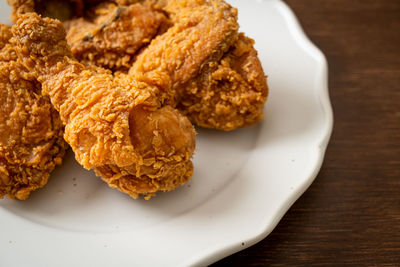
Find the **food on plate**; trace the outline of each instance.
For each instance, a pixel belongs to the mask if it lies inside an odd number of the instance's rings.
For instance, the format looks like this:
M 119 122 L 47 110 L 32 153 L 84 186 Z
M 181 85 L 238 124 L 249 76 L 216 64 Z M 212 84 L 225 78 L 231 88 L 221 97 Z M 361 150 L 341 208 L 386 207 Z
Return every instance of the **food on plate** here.
M 54 1 L 42 0 L 7 0 L 8 4 L 12 7 L 12 12 L 10 17 L 11 21 L 15 23 L 20 15 L 30 12 L 37 12 L 43 16 L 56 18 L 61 20 L 65 20 L 73 16 L 81 16 L 83 10 L 84 4 L 84 0 L 58 0 Z
M 200 126 L 228 131 L 254 124 L 261 120 L 263 116 L 262 111 L 268 95 L 268 88 L 263 70 L 252 40 L 238 32 L 237 11 L 222 0 L 199 1 L 187 0 L 101 1 L 70 1 L 64 0 L 64 5 L 69 7 L 71 16 L 63 23 L 67 30 L 67 39 L 75 56 L 81 63 L 98 65 L 116 71 L 126 71 L 131 66 L 129 73 L 138 79 L 158 87 L 164 94 L 160 95 L 162 101 L 176 107 L 194 123 Z M 14 8 L 14 13 L 21 13 L 34 10 L 45 15 L 60 17 L 56 12 L 44 12 L 41 10 L 50 10 L 53 1 L 46 1 L 47 8 L 43 8 L 40 0 L 29 0 L 22 4 L 17 0 L 8 0 Z M 28 6 L 23 9 L 21 5 Z
M 262 111 L 268 92 L 265 76 L 253 45 L 253 41 L 242 34 L 238 34 L 237 10 L 221 0 L 200 1 L 170 0 L 165 2 L 163 9 L 168 13 L 173 24 L 165 33 L 156 37 L 147 48 L 140 53 L 129 72 L 139 79 L 155 85 L 165 92 L 173 94 L 166 98 L 195 123 L 203 127 L 224 130 L 230 130 L 251 125 L 259 121 L 262 117 Z
M 111 1 L 66 1 L 48 1 L 30 0 L 21 2 L 20 0 L 7 0 L 13 8 L 11 19 L 15 22 L 19 15 L 29 12 L 36 12 L 44 16 L 62 20 L 67 31 L 67 40 L 75 57 L 82 63 L 89 65 L 95 65 L 107 68 L 113 71 L 128 71 L 138 51 L 149 43 L 156 35 L 165 31 L 169 24 L 169 20 L 157 4 L 156 1 L 149 0 L 135 3 L 139 1 L 119 1 L 115 2 Z M 124 3 L 126 5 L 121 5 L 116 2 Z M 60 10 L 65 10 L 61 15 Z
M 7 0 L 13 9 L 11 20 L 17 24 L 13 28 L 13 41 L 20 68 L 25 68 L 24 73 L 40 88 L 45 96 L 37 98 L 49 99 L 58 112 L 65 127 L 64 138 L 74 151 L 77 161 L 87 169 L 92 169 L 109 185 L 135 198 L 141 195 L 148 199 L 159 191 L 169 191 L 186 182 L 193 174 L 192 158 L 195 146 L 195 132 L 191 122 L 203 127 L 228 131 L 258 123 L 264 117 L 262 112 L 268 93 L 266 79 L 253 40 L 238 32 L 237 10 L 222 0 L 69 0 L 55 1 L 33 0 Z
M 227 131 L 251 125 L 260 121 L 263 117 L 263 109 L 268 93 L 268 89 L 260 61 L 257 56 L 257 51 L 253 48 L 254 41 L 240 32 L 238 39 L 222 57 L 220 61 L 216 62 L 209 62 L 202 67 L 198 75 L 191 79 L 187 84 L 179 102 L 177 108 L 184 114 L 194 123 L 202 127 L 219 129 Z
M 195 146 L 195 131 L 189 120 L 169 105 L 161 105 L 158 88 L 149 84 L 135 80 L 132 76 L 120 73 L 115 75 L 99 67 L 83 65 L 74 58 L 66 40 L 66 33 L 62 24 L 58 21 L 48 18 L 42 18 L 34 13 L 22 14 L 12 29 L 18 56 L 26 67 L 35 75 L 42 85 L 42 92 L 50 97 L 52 104 L 59 113 L 65 127 L 64 137 L 74 151 L 77 161 L 87 169 L 94 169 L 97 175 L 111 186 L 135 198 L 143 194 L 147 199 L 158 191 L 169 191 L 184 183 L 192 176 L 193 166 L 191 159 Z
M 61 164 L 67 145 L 63 138 L 63 126 L 57 112 L 52 106 L 48 98 L 41 95 L 41 86 L 34 76 L 29 73 L 18 60 L 13 45 L 9 42 L 12 35 L 10 26 L 0 24 L 0 132 L 0 199 L 7 195 L 11 199 L 16 198 L 22 200 L 27 199 L 32 191 L 42 187 L 46 184 L 55 166 Z
M 64 25 L 67 31 L 67 40 L 75 57 L 82 63 L 89 65 L 94 65 L 103 67 L 115 71 L 127 71 L 131 66 L 138 51 L 145 46 L 149 44 L 152 39 L 168 25 L 168 19 L 155 5 L 149 2 L 142 4 L 137 3 L 127 6 L 121 6 L 111 2 L 105 2 L 97 5 L 85 12 L 86 16 L 65 21 Z

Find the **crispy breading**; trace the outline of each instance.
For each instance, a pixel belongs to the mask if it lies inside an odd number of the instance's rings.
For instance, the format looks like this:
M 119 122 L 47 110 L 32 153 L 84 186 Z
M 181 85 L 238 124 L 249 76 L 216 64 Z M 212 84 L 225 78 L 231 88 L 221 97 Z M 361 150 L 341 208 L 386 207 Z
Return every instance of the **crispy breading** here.
M 23 200 L 29 197 L 30 192 L 44 186 L 48 181 L 51 171 L 61 162 L 67 146 L 63 138 L 63 127 L 58 114 L 51 105 L 48 97 L 41 96 L 41 85 L 18 61 L 14 48 L 9 42 L 12 35 L 9 25 L 0 25 L 0 115 L 1 119 L 0 124 L 0 199 L 6 195 L 11 199 L 15 198 Z
M 108 9 L 100 8 L 102 12 L 91 16 L 105 23 L 92 23 L 83 18 L 72 21 L 77 24 L 69 34 L 68 40 L 76 57 L 87 64 L 93 64 L 115 70 L 125 70 L 141 52 L 129 72 L 137 78 L 160 88 L 162 101 L 176 107 L 190 118 L 192 122 L 202 127 L 219 129 L 227 131 L 257 123 L 263 116 L 263 107 L 268 95 L 268 85 L 252 40 L 237 32 L 238 28 L 236 10 L 221 0 L 148 0 L 144 1 L 132 0 L 118 0 L 119 7 L 114 4 L 107 4 Z M 134 10 L 144 10 L 129 18 L 128 12 L 124 11 L 126 15 L 120 22 L 113 21 L 118 9 L 127 10 L 134 7 L 128 6 L 136 2 Z M 120 41 L 107 42 L 107 32 L 112 32 L 115 37 L 124 36 L 131 32 L 132 40 L 122 37 Z M 85 0 L 86 9 L 96 3 L 104 2 L 104 0 L 90 1 Z M 155 34 L 156 27 L 168 27 L 173 24 L 166 32 L 159 31 Z M 143 49 L 127 49 L 127 43 Z M 146 47 L 149 38 L 154 38 L 150 45 Z M 167 22 L 163 13 L 170 17 Z M 68 29 L 70 22 L 64 22 Z M 96 34 L 87 34 L 93 30 Z M 140 26 L 145 22 L 147 27 Z M 146 11 L 150 7 L 151 13 Z M 148 17 L 153 15 L 153 20 Z M 120 23 L 124 26 L 117 27 Z
M 30 12 L 36 12 L 45 17 L 55 18 L 63 21 L 65 27 L 67 31 L 67 39 L 76 58 L 82 63 L 89 65 L 95 65 L 110 69 L 113 71 L 128 71 L 131 66 L 136 55 L 139 50 L 149 44 L 156 35 L 165 31 L 170 24 L 168 19 L 155 1 L 150 0 L 142 1 L 123 1 L 70 0 L 58 1 L 28 0 L 23 1 L 19 0 L 7 0 L 13 9 L 11 17 L 12 21 L 16 21 L 19 15 Z
M 138 57 L 129 71 L 129 74 L 134 76 L 139 80 L 155 85 L 163 92 L 162 101 L 175 106 L 179 100 L 182 91 L 189 80 L 197 75 L 202 65 L 209 61 L 214 61 L 222 56 L 236 40 L 237 32 L 239 26 L 237 22 L 237 10 L 221 0 L 212 0 L 208 1 L 202 0 L 197 1 L 189 0 L 170 0 L 164 9 L 169 15 L 174 24 L 165 33 L 156 37 L 151 43 Z
M 12 22 L 16 22 L 19 16 L 20 15 L 25 14 L 29 12 L 36 12 L 44 16 L 49 17 L 55 18 L 63 21 L 72 17 L 73 16 L 82 16 L 84 8 L 84 0 L 59 0 L 55 1 L 41 0 L 7 0 L 8 4 L 12 7 L 12 12 L 10 18 Z
M 203 127 L 221 129 L 226 131 L 251 125 L 262 119 L 263 115 L 262 111 L 268 94 L 268 88 L 261 64 L 258 58 L 257 53 L 253 46 L 254 41 L 240 33 L 238 39 L 230 49 L 218 62 L 209 62 L 203 66 L 199 74 L 189 81 L 184 88 L 180 101 L 177 107 L 183 114 L 187 115 L 192 122 Z
M 14 38 L 17 48 L 17 54 L 25 66 L 34 73 L 42 85 L 43 93 L 49 96 L 53 105 L 59 112 L 65 127 L 64 137 L 74 151 L 77 161 L 87 169 L 94 169 L 98 175 L 112 187 L 116 188 L 135 198 L 142 194 L 148 197 L 161 190 L 168 191 L 184 183 L 192 176 L 193 166 L 191 159 L 195 146 L 195 131 L 188 119 L 170 106 L 161 106 L 158 96 L 158 88 L 135 80 L 130 76 L 121 74 L 115 75 L 98 67 L 86 67 L 74 59 L 67 43 L 65 30 L 60 22 L 49 18 L 42 18 L 33 12 L 20 17 L 13 29 Z
M 174 25 L 164 34 L 157 37 L 137 58 L 129 73 L 139 79 L 158 86 L 162 90 L 171 94 L 167 98 L 172 105 L 177 105 L 178 109 L 188 116 L 191 121 L 199 126 L 224 130 L 230 130 L 251 125 L 261 120 L 263 116 L 263 109 L 268 93 L 266 78 L 254 47 L 254 41 L 237 32 L 238 28 L 236 10 L 231 7 L 223 1 L 212 1 L 168 0 L 164 8 L 169 14 Z
M 127 71 L 132 65 L 135 57 L 138 51 L 150 43 L 153 38 L 169 24 L 168 20 L 164 14 L 156 9 L 153 4 L 134 4 L 127 6 L 119 6 L 114 3 L 108 2 L 98 5 L 86 13 L 86 17 L 82 17 L 65 21 L 64 25 L 67 30 L 67 40 L 75 57 L 82 63 L 89 65 L 89 63 L 116 71 Z

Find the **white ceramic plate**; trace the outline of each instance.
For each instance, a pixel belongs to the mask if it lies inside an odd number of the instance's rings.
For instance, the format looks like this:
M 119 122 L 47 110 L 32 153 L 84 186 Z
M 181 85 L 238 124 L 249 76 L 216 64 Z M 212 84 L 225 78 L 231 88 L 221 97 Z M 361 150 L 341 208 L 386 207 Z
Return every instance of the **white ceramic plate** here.
M 149 201 L 134 200 L 116 190 L 112 190 L 91 172 L 82 169 L 75 161 L 71 152 L 63 165 L 54 172 L 50 181 L 44 188 L 33 193 L 29 201 L 0 200 L 0 266 L 171 266 L 206 265 L 252 245 L 266 237 L 293 203 L 306 190 L 318 173 L 331 132 L 333 121 L 327 86 L 327 63 L 322 53 L 307 39 L 289 8 L 280 0 L 231 0 L 232 5 L 238 7 L 241 30 L 254 39 L 265 71 L 269 77 L 270 95 L 265 110 L 266 118 L 258 125 L 228 133 L 199 129 L 195 165 L 195 175 L 189 183 L 175 191 L 161 194 Z M 5 0 L 1 0 L 1 22 L 7 22 L 9 12 Z

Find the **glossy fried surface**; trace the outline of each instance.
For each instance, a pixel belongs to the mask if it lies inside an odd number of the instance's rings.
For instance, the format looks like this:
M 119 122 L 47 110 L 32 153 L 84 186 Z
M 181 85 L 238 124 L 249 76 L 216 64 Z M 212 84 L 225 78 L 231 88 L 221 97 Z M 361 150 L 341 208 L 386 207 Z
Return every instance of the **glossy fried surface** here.
M 29 197 L 30 192 L 44 186 L 48 181 L 51 171 L 61 162 L 67 146 L 63 139 L 63 127 L 58 114 L 51 105 L 48 97 L 41 96 L 41 85 L 22 65 L 17 58 L 14 48 L 9 42 L 12 35 L 9 25 L 0 25 L 0 125 L 0 199 L 6 195 L 10 198 L 15 198 L 23 200 Z
M 159 92 L 158 88 L 136 80 L 130 76 L 122 74 L 112 75 L 112 73 L 101 68 L 84 66 L 74 59 L 67 43 L 65 30 L 60 22 L 47 18 L 41 18 L 33 12 L 22 16 L 13 27 L 13 31 L 19 57 L 27 68 L 32 71 L 41 83 L 44 94 L 49 96 L 53 105 L 59 112 L 65 127 L 64 138 L 71 146 L 79 163 L 88 169 L 94 169 L 98 175 L 112 187 L 116 188 L 135 198 L 142 194 L 148 197 L 161 190 L 168 191 L 184 183 L 192 176 L 193 170 L 191 159 L 195 145 L 195 131 L 188 119 L 168 105 L 161 106 L 158 96 Z

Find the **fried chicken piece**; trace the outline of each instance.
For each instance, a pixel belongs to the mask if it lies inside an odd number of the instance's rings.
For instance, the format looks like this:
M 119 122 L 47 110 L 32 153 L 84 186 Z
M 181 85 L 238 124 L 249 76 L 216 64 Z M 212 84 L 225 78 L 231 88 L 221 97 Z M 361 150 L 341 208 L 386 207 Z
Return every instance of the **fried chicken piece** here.
M 202 127 L 219 129 L 227 131 L 257 123 L 263 117 L 262 112 L 268 93 L 268 89 L 264 73 L 256 51 L 253 46 L 254 42 L 242 34 L 237 34 L 236 11 L 223 1 L 200 1 L 168 0 L 164 8 L 169 13 L 174 24 L 166 33 L 156 38 L 138 57 L 129 73 L 149 83 L 153 83 L 167 92 L 171 92 L 174 94 L 168 98 L 173 99 L 172 104 L 189 117 L 191 121 Z
M 8 4 L 12 7 L 12 12 L 10 17 L 11 21 L 15 23 L 20 15 L 25 14 L 31 12 L 36 12 L 46 17 L 51 17 L 63 21 L 69 19 L 74 16 L 82 16 L 84 8 L 84 0 L 59 0 L 55 1 L 41 0 L 7 0 Z
M 148 4 L 133 4 L 126 6 L 117 5 L 114 3 L 107 2 L 97 5 L 84 19 L 83 17 L 63 22 L 67 32 L 67 39 L 72 51 L 74 55 L 80 62 L 88 65 L 92 64 L 116 71 L 127 71 L 132 65 L 137 52 L 146 45 L 169 24 L 168 20 L 164 14 L 156 9 L 153 3 L 145 2 Z
M 67 31 L 67 40 L 75 57 L 82 63 L 88 65 L 94 65 L 117 71 L 122 71 L 127 72 L 132 65 L 137 52 L 146 45 L 158 34 L 164 32 L 170 23 L 167 18 L 154 1 L 145 1 L 141 3 L 133 3 L 139 1 L 123 1 L 119 4 L 111 1 L 85 1 L 79 0 L 49 1 L 31 0 L 23 2 L 19 0 L 8 0 L 13 9 L 13 14 L 12 19 L 15 23 L 16 15 L 34 11 L 45 17 L 56 18 L 64 22 L 64 26 Z M 63 14 L 60 14 L 60 10 L 63 10 Z
M 227 131 L 251 125 L 261 120 L 263 116 L 262 111 L 268 95 L 268 88 L 263 70 L 252 40 L 237 32 L 238 27 L 236 10 L 221 0 L 204 1 L 182 0 L 156 0 L 128 6 L 137 9 L 142 6 L 151 6 L 156 13 L 147 15 L 155 17 L 159 9 L 168 14 L 173 25 L 168 31 L 155 38 L 150 45 L 141 52 L 129 73 L 138 79 L 157 86 L 164 92 L 162 101 L 176 107 L 194 123 L 202 127 L 219 129 Z M 139 32 L 134 39 L 127 42 L 136 47 L 144 46 L 140 40 L 149 41 L 145 32 L 153 27 L 142 27 L 127 15 L 122 21 L 126 27 L 114 27 L 113 23 L 90 23 L 81 18 L 73 21 L 80 25 L 68 33 L 68 40 L 75 55 L 86 64 L 93 64 L 114 70 L 124 70 L 132 64 L 138 49 L 129 54 L 122 41 L 112 43 L 122 47 L 118 52 L 115 46 L 111 54 L 100 48 L 112 45 L 105 40 L 107 28 L 116 36 L 130 32 Z M 102 8 L 96 17 L 102 21 L 113 21 L 120 8 L 126 9 L 126 7 L 109 4 L 107 9 Z M 138 0 L 118 0 L 119 5 L 130 5 Z M 161 20 L 157 20 L 159 24 L 146 20 L 149 26 L 166 24 Z M 145 12 L 140 12 L 139 20 L 144 21 Z M 103 25 L 105 30 L 100 30 L 94 25 Z M 95 34 L 87 34 L 94 26 Z M 95 40 L 88 36 L 95 35 Z
M 169 191 L 184 183 L 192 176 L 193 166 L 191 159 L 195 146 L 195 131 L 188 119 L 170 106 L 161 106 L 157 97 L 158 89 L 145 83 L 139 82 L 126 75 L 121 74 L 113 76 L 110 72 L 97 67 L 86 67 L 74 59 L 67 43 L 65 30 L 60 22 L 47 18 L 40 18 L 35 12 L 21 16 L 13 28 L 14 38 L 16 43 L 18 56 L 27 68 L 32 71 L 42 84 L 43 93 L 49 96 L 53 105 L 59 112 L 65 127 L 64 137 L 75 153 L 77 161 L 87 169 L 94 169 L 98 175 L 112 187 L 126 193 L 135 198 L 141 194 L 151 196 L 158 191 Z
M 262 112 L 268 93 L 268 88 L 263 70 L 254 47 L 254 41 L 242 34 L 237 34 L 237 11 L 222 1 L 208 1 L 169 0 L 157 2 L 171 18 L 173 25 L 166 33 L 159 36 L 141 53 L 131 69 L 130 74 L 135 76 L 140 80 L 156 85 L 169 95 L 165 97 L 168 103 L 175 106 L 199 126 L 224 130 L 230 130 L 251 125 L 261 120 L 263 116 Z
M 203 0 L 196 1 L 190 0 L 169 0 L 164 9 L 169 15 L 174 25 L 168 29 L 165 33 L 156 37 L 147 48 L 142 51 L 128 73 L 137 79 L 156 86 L 163 92 L 162 100 L 169 104 L 176 106 L 188 81 L 197 75 L 202 65 L 220 58 L 236 40 L 238 27 L 237 18 L 237 10 L 233 8 L 222 0 L 211 0 L 207 1 Z
M 27 199 L 32 191 L 42 187 L 47 183 L 51 171 L 61 162 L 67 146 L 63 138 L 63 127 L 58 114 L 51 105 L 48 97 L 41 96 L 41 85 L 19 62 L 13 47 L 9 42 L 12 35 L 10 25 L 0 25 L 0 115 L 1 119 L 0 124 L 0 199 L 7 195 L 11 199 L 16 198 L 22 200 Z
M 219 62 L 210 62 L 204 65 L 199 74 L 189 81 L 186 85 L 184 89 L 177 108 L 190 119 L 193 123 L 206 128 L 214 128 L 227 131 L 251 125 L 261 120 L 263 116 L 262 112 L 268 93 L 268 88 L 262 67 L 257 55 L 257 51 L 253 47 L 254 41 L 241 33 L 238 39 L 230 49 L 222 58 Z

